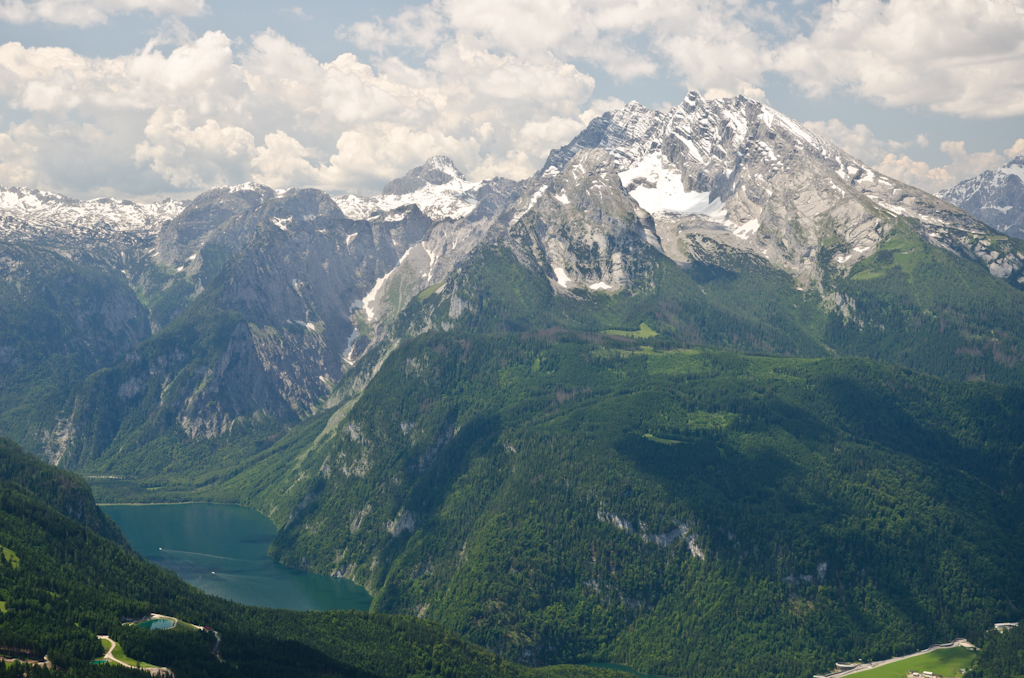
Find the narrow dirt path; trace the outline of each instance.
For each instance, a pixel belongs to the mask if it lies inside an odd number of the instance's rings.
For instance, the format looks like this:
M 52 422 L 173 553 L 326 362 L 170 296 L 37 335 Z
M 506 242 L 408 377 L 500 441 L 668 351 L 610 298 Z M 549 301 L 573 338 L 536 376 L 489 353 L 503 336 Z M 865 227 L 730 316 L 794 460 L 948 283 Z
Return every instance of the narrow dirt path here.
M 165 667 L 144 667 L 134 666 L 118 659 L 112 654 L 119 644 L 107 635 L 98 635 L 98 639 L 110 641 L 111 645 L 103 657 L 113 663 L 135 669 L 145 671 L 155 676 L 174 676 L 173 672 L 169 669 Z
M 220 648 L 221 638 L 219 632 L 211 628 L 211 631 L 215 634 L 216 642 L 212 652 L 218 660 L 219 662 L 224 663 L 225 660 L 221 657 L 219 649 Z

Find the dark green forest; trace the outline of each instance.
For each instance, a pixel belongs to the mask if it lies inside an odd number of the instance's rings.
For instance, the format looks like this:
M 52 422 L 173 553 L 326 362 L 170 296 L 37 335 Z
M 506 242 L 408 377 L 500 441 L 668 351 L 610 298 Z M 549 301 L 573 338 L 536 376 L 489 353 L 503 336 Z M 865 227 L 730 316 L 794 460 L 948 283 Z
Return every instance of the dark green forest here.
M 971 678 L 1024 678 L 1024 628 L 1018 626 L 1005 632 L 1000 632 L 992 630 L 986 634 L 982 650 L 975 665 L 970 672 Z
M 308 613 L 247 607 L 205 594 L 179 580 L 177 575 L 151 564 L 124 546 L 116 527 L 97 509 L 81 479 L 26 455 L 12 441 L 0 438 L 0 541 L 4 555 L 0 559 L 0 654 L 26 660 L 50 659 L 54 669 L 8 665 L 6 675 L 138 676 L 133 669 L 90 665 L 92 659 L 104 654 L 97 635 L 111 635 L 132 658 L 171 668 L 178 677 L 233 676 L 581 676 L 608 675 L 605 671 L 573 666 L 534 670 L 504 660 L 434 624 L 410 618 L 359 612 Z M 155 611 L 216 629 L 222 635 L 221 662 L 211 653 L 215 638 L 204 632 L 153 632 L 122 623 Z M 67 503 L 69 493 L 82 502 Z

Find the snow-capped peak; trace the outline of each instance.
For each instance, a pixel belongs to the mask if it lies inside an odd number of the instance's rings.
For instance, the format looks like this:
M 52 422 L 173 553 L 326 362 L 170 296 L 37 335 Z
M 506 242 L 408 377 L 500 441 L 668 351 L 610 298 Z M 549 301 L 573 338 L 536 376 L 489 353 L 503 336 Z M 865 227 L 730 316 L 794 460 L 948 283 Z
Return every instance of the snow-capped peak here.
M 257 191 L 261 192 L 267 189 L 267 187 L 251 181 L 240 184 L 227 187 L 229 192 L 233 193 L 247 191 Z
M 957 206 L 990 226 L 1015 237 L 1024 237 L 1024 155 L 1018 155 L 1003 166 L 994 170 L 990 170 L 960 182 L 951 188 L 937 193 L 939 197 Z
M 743 97 L 708 100 L 691 91 L 679 105 L 666 112 L 650 110 L 635 102 L 597 118 L 569 144 L 553 151 L 535 179 L 538 185 L 572 164 L 572 159 L 587 149 L 601 149 L 611 155 L 625 191 L 653 217 L 662 249 L 679 262 L 690 261 L 710 239 L 747 251 L 792 274 L 802 283 L 813 283 L 823 274 L 818 252 L 829 255 L 831 264 L 848 268 L 875 250 L 899 216 L 917 219 L 929 241 L 951 248 L 961 240 L 969 241 L 985 229 L 977 221 L 943 207 L 934 197 L 871 170 L 860 161 L 771 107 Z M 1024 262 L 994 251 L 985 255 L 993 273 L 1005 278 L 1024 266 Z M 1015 183 L 1018 170 L 1024 175 L 1023 162 L 1003 168 L 1005 183 Z
M 1024 182 L 1024 154 L 1017 156 L 996 171 L 1005 175 L 1011 175 L 1019 177 Z
M 386 185 L 383 190 L 383 195 L 399 195 L 413 192 L 428 185 L 443 185 L 455 180 L 465 181 L 465 177 L 455 166 L 452 160 L 445 156 L 437 155 L 429 158 L 424 164 L 409 171 L 402 177 L 393 180 Z
M 461 179 L 465 179 L 464 175 L 460 172 L 453 162 L 449 157 L 442 155 L 436 155 L 427 159 L 421 168 L 424 170 L 437 170 L 453 178 Z
M 470 213 L 477 205 L 476 194 L 482 182 L 468 182 L 447 156 L 433 156 L 422 165 L 408 172 L 405 176 L 388 183 L 381 196 L 363 197 L 351 195 L 333 197 L 342 211 L 350 219 L 372 219 L 376 215 L 380 218 L 386 218 L 387 213 L 414 204 L 430 218 L 436 220 L 461 218 Z

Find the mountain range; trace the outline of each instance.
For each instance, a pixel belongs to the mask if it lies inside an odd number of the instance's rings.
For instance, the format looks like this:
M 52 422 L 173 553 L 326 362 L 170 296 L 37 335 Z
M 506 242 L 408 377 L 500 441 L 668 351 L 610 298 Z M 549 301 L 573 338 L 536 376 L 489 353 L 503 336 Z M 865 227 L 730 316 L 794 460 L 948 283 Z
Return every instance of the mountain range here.
M 286 564 L 356 580 L 375 594 L 374 610 L 423 616 L 522 663 L 609 661 L 664 675 L 796 675 L 854 655 L 884 656 L 955 634 L 975 634 L 1024 606 L 1017 566 L 1024 554 L 1024 437 L 1019 431 L 1024 343 L 1024 250 L 1011 231 L 974 210 L 980 192 L 953 189 L 962 208 L 877 172 L 774 109 L 746 98 L 707 100 L 692 93 L 666 113 L 633 104 L 595 119 L 529 179 L 469 182 L 448 158 L 434 156 L 371 198 L 247 184 L 210 190 L 185 203 L 85 202 L 30 189 L 0 189 L 0 431 L 52 463 L 86 472 L 101 500 L 228 500 L 257 507 L 281 527 L 271 553 Z

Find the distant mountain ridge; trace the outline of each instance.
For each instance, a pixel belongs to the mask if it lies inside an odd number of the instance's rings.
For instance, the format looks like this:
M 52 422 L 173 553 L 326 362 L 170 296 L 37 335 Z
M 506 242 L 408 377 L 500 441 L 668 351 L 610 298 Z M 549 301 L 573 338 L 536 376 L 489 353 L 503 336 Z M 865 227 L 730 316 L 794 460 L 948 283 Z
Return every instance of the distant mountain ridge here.
M 975 177 L 962 181 L 953 187 L 936 194 L 942 199 L 963 209 L 982 221 L 1001 232 L 1017 238 L 1024 238 L 1024 155 L 1018 155 L 1003 166 L 995 170 L 988 170 Z
M 158 203 L 144 204 L 109 198 L 97 198 L 89 200 L 80 200 L 52 192 L 34 189 L 0 186 L 0 212 L 5 218 L 16 219 L 33 226 L 57 229 L 95 229 L 102 225 L 114 230 L 150 230 L 158 227 L 164 221 L 175 217 L 184 208 L 185 202 L 168 199 Z

